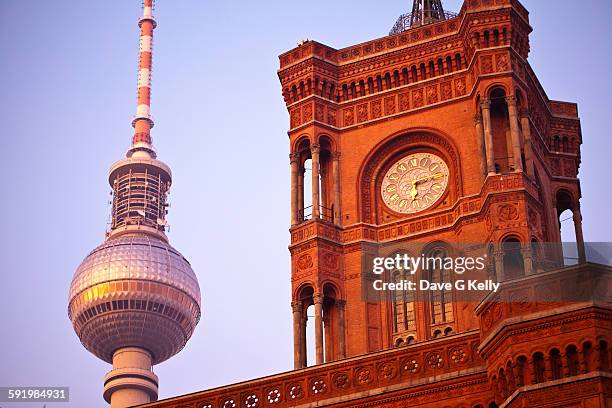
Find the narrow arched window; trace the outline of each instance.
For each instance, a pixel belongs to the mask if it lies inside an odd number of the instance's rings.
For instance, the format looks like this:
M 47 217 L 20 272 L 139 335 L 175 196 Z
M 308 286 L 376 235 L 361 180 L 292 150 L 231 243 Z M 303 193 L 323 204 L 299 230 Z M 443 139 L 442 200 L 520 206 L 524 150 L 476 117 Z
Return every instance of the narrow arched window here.
M 578 352 L 576 346 L 571 345 L 566 348 L 566 353 L 568 372 L 568 376 L 574 376 L 578 375 L 580 366 L 579 363 Z
M 414 292 L 406 287 L 402 290 L 395 290 L 390 293 L 393 307 L 393 328 L 394 334 L 400 334 L 406 332 L 416 332 L 415 303 Z M 394 284 L 398 285 L 406 281 L 412 281 L 414 276 L 409 273 L 405 273 L 401 271 L 395 271 L 392 275 L 392 279 Z
M 538 352 L 533 355 L 533 367 L 534 379 L 534 383 L 541 383 L 545 381 L 545 364 L 544 357 L 542 353 Z
M 429 280 L 432 284 L 436 284 L 437 289 L 430 290 L 431 323 L 435 325 L 452 321 L 453 320 L 452 307 L 452 296 L 450 290 L 440 289 L 440 284 L 445 283 L 451 283 L 451 271 L 445 268 L 445 259 L 447 255 L 445 250 L 441 248 L 436 248 L 430 252 L 426 260 Z
M 562 376 L 562 358 L 559 349 L 553 349 L 550 353 L 551 376 L 552 380 L 560 379 Z

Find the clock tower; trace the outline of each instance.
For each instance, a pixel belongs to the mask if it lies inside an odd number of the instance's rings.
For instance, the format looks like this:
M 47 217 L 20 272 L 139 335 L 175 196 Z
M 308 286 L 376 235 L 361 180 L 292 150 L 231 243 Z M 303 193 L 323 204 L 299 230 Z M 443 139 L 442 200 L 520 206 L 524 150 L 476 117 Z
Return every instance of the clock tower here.
M 487 2 L 465 1 L 458 18 L 443 10 L 440 2 L 414 2 L 416 8 L 435 3 L 436 13 L 425 13 L 427 22 L 410 15 L 400 17 L 389 36 L 338 50 L 311 40 L 280 56 L 279 76 L 290 118 L 289 143 L 291 170 L 291 268 L 295 368 L 306 367 L 308 354 L 314 353 L 316 364 L 479 329 L 473 306 L 462 305 L 451 292 L 373 297 L 365 294 L 372 281 L 371 261 L 374 256 L 389 255 L 399 248 L 410 248 L 409 253 L 439 256 L 457 252 L 457 245 L 481 245 L 487 254 L 486 274 L 497 283 L 536 274 L 562 265 L 559 214 L 572 210 L 579 262 L 585 261 L 581 226 L 579 178 L 581 131 L 576 104 L 549 99 L 528 62 L 530 25 L 527 11 L 519 2 L 507 0 L 492 8 Z M 441 281 L 454 278 L 439 271 L 422 269 L 414 276 Z M 307 344 L 306 326 L 314 323 L 314 345 Z

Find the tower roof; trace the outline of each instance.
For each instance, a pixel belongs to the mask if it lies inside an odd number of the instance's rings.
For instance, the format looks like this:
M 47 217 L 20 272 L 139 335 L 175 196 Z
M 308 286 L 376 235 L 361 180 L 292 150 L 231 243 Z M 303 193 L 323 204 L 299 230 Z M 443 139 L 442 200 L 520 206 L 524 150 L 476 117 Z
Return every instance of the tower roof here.
M 456 17 L 456 13 L 444 11 L 441 0 L 413 0 L 412 12 L 400 16 L 391 30 L 389 34 L 392 35 L 405 31 L 411 28 L 429 24 Z

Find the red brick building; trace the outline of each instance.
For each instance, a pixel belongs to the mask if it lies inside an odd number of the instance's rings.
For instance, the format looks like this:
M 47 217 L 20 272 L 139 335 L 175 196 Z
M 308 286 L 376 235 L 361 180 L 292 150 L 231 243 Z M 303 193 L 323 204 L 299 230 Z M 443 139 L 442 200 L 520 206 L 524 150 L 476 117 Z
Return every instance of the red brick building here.
M 150 407 L 203 408 L 324 406 L 437 407 L 606 407 L 612 400 L 612 387 L 608 346 L 612 333 L 609 293 L 610 268 L 586 262 L 581 226 L 579 169 L 582 138 L 576 103 L 549 100 L 528 62 L 530 25 L 528 11 L 516 0 L 466 0 L 457 16 L 443 11 L 439 0 L 416 0 L 411 15 L 402 16 L 389 36 L 338 50 L 311 40 L 280 56 L 279 76 L 290 117 L 289 141 L 291 170 L 291 270 L 295 371 L 145 405 Z M 416 254 L 452 253 L 455 243 L 480 243 L 488 255 L 484 276 L 501 283 L 500 289 L 477 300 L 460 300 L 452 291 L 370 296 L 372 258 L 408 244 Z M 559 214 L 571 209 L 577 242 L 578 265 L 563 267 Z M 416 274 L 441 281 L 454 278 L 442 275 L 434 279 L 437 270 L 421 270 Z M 314 323 L 315 344 L 307 345 L 306 326 Z M 403 174 L 411 171 L 418 166 L 421 177 L 402 182 Z M 316 366 L 307 367 L 307 355 L 315 355 Z M 307 318 L 309 307 L 315 318 Z

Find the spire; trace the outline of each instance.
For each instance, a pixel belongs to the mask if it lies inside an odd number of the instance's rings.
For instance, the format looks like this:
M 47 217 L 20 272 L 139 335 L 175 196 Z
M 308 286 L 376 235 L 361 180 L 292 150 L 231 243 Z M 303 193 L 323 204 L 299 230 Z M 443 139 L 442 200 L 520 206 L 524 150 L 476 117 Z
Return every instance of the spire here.
M 444 11 L 442 5 L 441 0 L 414 0 L 413 4 L 411 20 L 411 26 L 414 27 L 428 24 L 445 19 Z
M 128 158 L 137 151 L 146 151 L 150 156 L 155 157 L 152 144 L 151 129 L 154 125 L 150 112 L 151 79 L 152 65 L 153 41 L 153 33 L 156 26 L 156 22 L 153 16 L 154 0 L 143 0 L 143 14 L 139 21 L 140 33 L 140 53 L 138 77 L 138 93 L 136 114 L 132 122 L 134 129 L 134 134 L 131 148 L 128 152 Z
M 390 32 L 389 35 L 394 35 L 413 28 L 452 18 L 458 16 L 454 13 L 444 11 L 441 0 L 413 0 L 412 12 L 400 16 Z
M 153 34 L 157 24 L 153 16 L 154 0 L 143 0 L 143 14 L 138 23 L 140 30 L 140 53 L 138 77 L 138 93 L 136 113 L 132 122 L 134 129 L 132 144 L 127 153 L 125 158 L 112 165 L 109 175 L 109 183 L 113 191 L 112 220 L 108 237 L 112 237 L 136 230 L 140 232 L 152 234 L 162 239 L 166 239 L 164 234 L 167 229 L 166 217 L 168 204 L 167 196 L 172 180 L 171 169 L 158 159 L 152 145 L 151 130 L 154 124 L 150 115 L 150 105 Z

